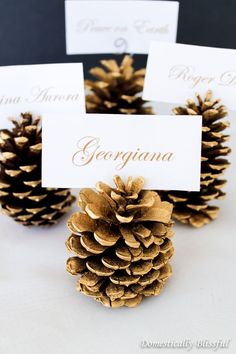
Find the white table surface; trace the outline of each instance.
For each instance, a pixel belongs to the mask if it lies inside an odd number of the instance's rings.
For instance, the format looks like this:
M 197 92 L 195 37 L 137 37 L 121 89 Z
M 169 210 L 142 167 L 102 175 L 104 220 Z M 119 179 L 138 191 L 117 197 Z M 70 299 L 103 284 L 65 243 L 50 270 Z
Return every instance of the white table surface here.
M 160 296 L 147 299 L 136 308 L 109 309 L 76 291 L 76 278 L 69 275 L 65 269 L 65 262 L 69 255 L 64 244 L 69 234 L 66 226 L 67 214 L 58 225 L 50 228 L 28 228 L 20 226 L 6 216 L 0 215 L 0 354 L 128 354 L 151 353 L 185 353 L 186 349 L 142 349 L 140 345 L 142 341 L 159 342 L 175 341 L 180 343 L 184 340 L 190 340 L 193 345 L 191 353 L 213 353 L 212 349 L 199 350 L 196 346 L 198 340 L 206 340 L 210 342 L 231 340 L 228 349 L 216 351 L 222 353 L 236 353 L 236 347 L 236 283 L 235 279 L 236 263 L 236 226 L 235 203 L 236 198 L 235 177 L 235 164 L 236 154 L 231 156 L 233 163 L 226 175 L 229 181 L 226 190 L 228 194 L 226 199 L 221 202 L 221 212 L 218 219 L 202 229 L 196 229 L 176 224 L 174 242 L 176 252 L 172 260 L 173 275 Z M 235 127 L 230 130 L 235 136 Z

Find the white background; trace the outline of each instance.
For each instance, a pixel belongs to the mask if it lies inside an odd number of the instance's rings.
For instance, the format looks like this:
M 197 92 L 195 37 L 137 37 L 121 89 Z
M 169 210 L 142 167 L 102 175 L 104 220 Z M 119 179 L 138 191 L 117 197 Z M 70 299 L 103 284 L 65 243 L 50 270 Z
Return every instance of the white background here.
M 203 339 L 215 340 L 222 339 L 231 339 L 230 348 L 218 352 L 233 354 L 236 350 L 235 326 L 236 328 L 235 249 L 236 242 L 235 233 L 236 226 L 235 209 L 236 190 L 235 185 L 235 171 L 236 153 L 231 156 L 233 163 L 226 175 L 229 181 L 226 190 L 228 194 L 226 199 L 220 203 L 221 207 L 220 218 L 201 229 L 195 229 L 176 224 L 174 238 L 175 254 L 172 261 L 173 275 L 159 297 L 149 298 L 136 308 L 107 309 L 98 303 L 76 291 L 76 279 L 65 272 L 65 262 L 69 255 L 64 245 L 69 233 L 66 226 L 67 215 L 57 226 L 50 228 L 27 228 L 18 225 L 5 216 L 0 217 L 0 354 L 136 354 L 185 353 L 185 350 L 141 350 L 138 345 L 142 340 L 157 341 L 190 339 L 194 342 Z M 190 353 L 213 353 L 213 350 L 201 350 L 194 348 Z M 232 138 L 231 144 L 236 152 L 236 145 Z M 232 127 L 231 132 L 236 133 L 236 128 Z

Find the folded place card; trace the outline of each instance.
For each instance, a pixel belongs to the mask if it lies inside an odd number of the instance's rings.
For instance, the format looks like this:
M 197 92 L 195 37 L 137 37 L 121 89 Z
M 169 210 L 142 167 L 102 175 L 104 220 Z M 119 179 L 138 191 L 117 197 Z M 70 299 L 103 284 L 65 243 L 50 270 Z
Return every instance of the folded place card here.
M 144 54 L 148 53 L 150 40 L 155 40 L 175 42 L 177 30 L 179 2 L 173 1 L 89 1 L 66 0 L 65 3 L 66 25 L 66 42 L 67 54 L 77 54 L 112 53 L 123 52 Z
M 18 116 L 26 111 L 35 114 L 43 115 L 45 113 L 55 113 L 74 114 L 85 113 L 85 99 L 84 90 L 83 67 L 81 63 L 73 63 L 69 64 L 56 64 L 36 65 L 14 66 L 0 67 L 0 128 L 6 127 L 6 118 L 12 116 Z
M 236 50 L 204 47 L 198 46 L 180 44 L 152 42 L 150 48 L 148 59 L 143 98 L 147 100 L 152 100 L 161 102 L 180 103 L 185 102 L 187 98 L 192 98 L 195 92 L 205 95 L 208 89 L 212 89 L 216 98 L 221 98 L 223 103 L 231 110 L 236 110 L 236 104 L 235 94 L 236 90 Z
M 94 187 L 96 182 L 100 180 L 111 183 L 113 176 L 118 174 L 123 178 L 142 175 L 146 181 L 146 189 L 164 189 L 198 191 L 200 186 L 201 136 L 202 116 L 195 116 L 190 119 L 185 116 L 172 117 L 174 116 L 120 115 L 94 114 L 77 116 L 71 115 L 66 116 L 60 115 L 44 115 L 43 120 L 43 149 L 42 182 L 44 187 L 72 187 L 76 188 L 89 187 Z

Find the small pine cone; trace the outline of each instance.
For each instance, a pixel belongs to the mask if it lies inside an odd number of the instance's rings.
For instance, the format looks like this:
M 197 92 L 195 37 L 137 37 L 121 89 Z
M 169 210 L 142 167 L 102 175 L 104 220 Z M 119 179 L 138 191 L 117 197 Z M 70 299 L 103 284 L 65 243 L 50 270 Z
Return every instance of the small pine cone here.
M 101 63 L 103 67 L 95 67 L 90 70 L 90 73 L 97 79 L 96 81 L 86 80 L 86 87 L 89 91 L 89 93 L 86 97 L 86 105 L 87 113 L 99 113 L 122 114 L 153 114 L 152 108 L 146 106 L 146 102 L 142 100 L 141 95 L 143 89 L 144 83 L 145 69 L 142 69 L 135 71 L 133 67 L 133 60 L 131 56 L 126 55 L 123 60 L 120 66 L 115 60 L 102 60 Z
M 162 193 L 163 199 L 169 201 L 174 204 L 173 218 L 183 223 L 191 225 L 195 227 L 201 227 L 218 217 L 219 207 L 210 205 L 208 203 L 215 199 L 222 199 L 226 194 L 221 190 L 227 181 L 220 179 L 229 165 L 228 159 L 223 158 L 231 152 L 229 147 L 223 145 L 229 139 L 229 135 L 225 135 L 223 131 L 229 126 L 229 122 L 223 121 L 223 118 L 228 115 L 224 105 L 219 105 L 221 99 L 212 100 L 212 92 L 208 91 L 204 100 L 202 100 L 199 94 L 196 95 L 198 103 L 188 99 L 186 107 L 177 107 L 172 111 L 177 115 L 202 115 L 203 122 L 202 133 L 201 183 L 200 191 L 196 192 L 170 191 Z
M 158 194 L 153 191 L 142 190 L 144 181 L 141 177 L 134 180 L 129 178 L 126 185 L 117 175 L 114 179 L 117 188 L 113 188 L 101 182 L 97 183 L 97 192 L 91 189 L 82 189 L 79 195 L 79 205 L 83 211 L 73 214 L 67 224 L 72 234 L 66 242 L 68 250 L 74 252 L 75 256 L 68 259 L 67 264 L 67 270 L 73 275 L 82 274 L 77 285 L 78 290 L 100 302 L 107 307 L 117 307 L 124 306 L 133 307 L 139 304 L 144 296 L 160 295 L 159 294 L 172 272 L 169 262 L 174 250 L 170 239 L 173 234 L 171 216 L 173 205 L 167 202 L 162 202 Z
M 21 120 L 12 120 L 14 127 L 12 131 L 4 130 L 0 130 L 0 150 L 1 154 L 0 165 L 0 201 L 3 212 L 12 217 L 16 221 L 24 225 L 48 225 L 56 223 L 59 218 L 68 211 L 74 199 L 69 189 L 41 188 L 41 165 L 42 137 L 41 130 L 39 126 L 40 120 L 39 118 L 34 119 L 30 113 L 21 114 Z

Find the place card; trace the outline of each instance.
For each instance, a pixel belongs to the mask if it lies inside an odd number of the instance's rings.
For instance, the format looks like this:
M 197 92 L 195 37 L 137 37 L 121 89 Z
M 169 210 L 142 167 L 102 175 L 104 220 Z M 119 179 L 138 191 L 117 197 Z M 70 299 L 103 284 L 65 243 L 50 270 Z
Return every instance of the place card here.
M 94 187 L 97 181 L 101 180 L 110 184 L 114 175 L 119 175 L 123 178 L 130 176 L 143 176 L 146 181 L 146 189 L 167 189 L 176 190 L 199 191 L 200 185 L 201 141 L 202 117 L 197 115 L 191 118 L 184 116 L 172 116 L 122 115 L 94 114 L 86 115 L 82 114 L 78 116 L 72 115 L 63 116 L 53 115 L 44 115 L 43 120 L 43 145 L 42 168 L 42 183 L 44 187 L 73 188 Z
M 236 110 L 236 101 L 235 97 L 236 85 L 236 50 L 230 49 L 225 49 L 179 44 L 152 42 L 150 48 L 148 59 L 143 96 L 145 100 L 183 104 L 187 99 L 194 98 L 195 91 L 204 97 L 208 89 L 212 90 L 216 98 L 221 98 L 223 103 L 229 110 Z
M 7 118 L 12 116 L 17 117 L 22 113 L 27 112 L 41 116 L 45 113 L 61 113 L 65 115 L 65 121 L 67 114 L 76 114 L 85 113 L 85 99 L 84 88 L 83 67 L 81 63 L 71 63 L 69 64 L 56 64 L 34 65 L 0 67 L 0 128 L 6 127 Z
M 91 1 L 65 0 L 65 7 L 66 33 L 66 48 L 67 54 L 83 54 L 106 53 L 129 53 L 148 54 L 150 40 L 175 42 L 177 30 L 179 2 L 173 1 Z

